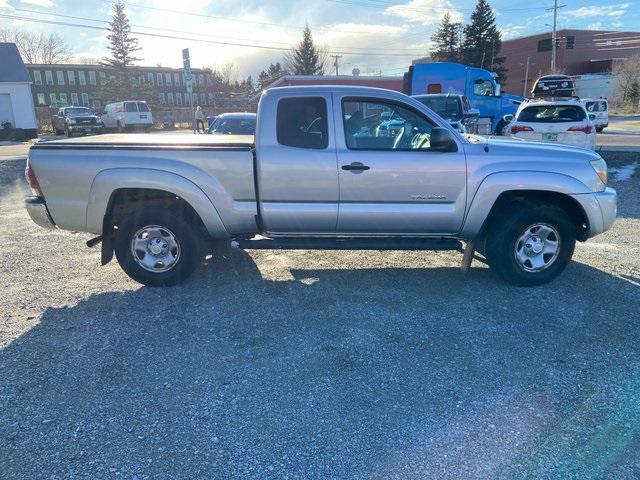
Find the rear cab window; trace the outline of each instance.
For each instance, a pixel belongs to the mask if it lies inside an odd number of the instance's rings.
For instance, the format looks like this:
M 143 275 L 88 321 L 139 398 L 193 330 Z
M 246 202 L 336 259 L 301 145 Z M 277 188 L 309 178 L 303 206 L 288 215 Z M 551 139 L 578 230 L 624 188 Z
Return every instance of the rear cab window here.
M 551 123 L 574 122 L 584 121 L 586 118 L 586 112 L 582 107 L 574 105 L 535 105 L 524 108 L 518 115 L 516 121 L 526 123 Z
M 141 112 L 148 112 L 150 111 L 147 104 L 144 102 L 137 102 L 138 111 Z
M 138 112 L 138 108 L 136 103 L 134 102 L 129 102 L 125 104 L 125 110 L 127 113 Z
M 322 97 L 294 97 L 280 99 L 277 106 L 276 126 L 278 143 L 284 146 L 311 149 L 326 149 L 328 145 L 328 118 L 326 100 Z

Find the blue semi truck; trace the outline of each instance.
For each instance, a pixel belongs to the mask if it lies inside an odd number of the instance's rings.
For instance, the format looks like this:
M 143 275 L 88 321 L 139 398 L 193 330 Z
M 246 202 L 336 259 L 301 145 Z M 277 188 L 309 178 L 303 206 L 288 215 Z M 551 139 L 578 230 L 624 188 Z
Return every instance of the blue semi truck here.
M 503 118 L 506 115 L 513 115 L 524 99 L 518 96 L 501 93 L 500 85 L 496 81 L 495 74 L 487 70 L 457 63 L 445 62 L 431 62 L 412 65 L 404 76 L 403 92 L 409 95 L 449 93 L 463 95 L 469 99 L 472 107 L 480 111 L 479 133 L 490 134 L 502 134 L 502 130 L 505 125 Z

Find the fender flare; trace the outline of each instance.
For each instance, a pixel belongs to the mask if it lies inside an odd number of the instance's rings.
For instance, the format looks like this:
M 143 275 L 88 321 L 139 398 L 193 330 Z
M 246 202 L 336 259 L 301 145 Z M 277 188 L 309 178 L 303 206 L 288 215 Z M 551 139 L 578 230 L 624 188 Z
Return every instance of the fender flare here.
M 138 168 L 116 168 L 101 171 L 94 179 L 91 188 L 86 213 L 87 231 L 98 234 L 102 234 L 103 226 L 103 219 L 114 191 L 121 189 L 132 188 L 161 190 L 184 199 L 195 211 L 199 216 L 212 238 L 226 238 L 230 236 L 224 225 L 216 208 L 208 196 L 195 184 L 189 180 L 177 174 L 159 170 Z
M 468 206 L 460 236 L 464 238 L 474 239 L 480 233 L 484 224 L 499 196 L 506 192 L 529 191 L 550 192 L 562 194 L 569 196 L 580 194 L 593 194 L 585 184 L 573 177 L 559 173 L 532 171 L 509 171 L 490 174 L 481 182 Z

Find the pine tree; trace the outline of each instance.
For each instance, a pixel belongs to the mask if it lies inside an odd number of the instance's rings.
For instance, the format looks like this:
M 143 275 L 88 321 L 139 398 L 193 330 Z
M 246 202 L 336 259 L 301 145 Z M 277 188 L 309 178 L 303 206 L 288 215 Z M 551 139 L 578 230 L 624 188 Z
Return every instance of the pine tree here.
M 436 32 L 432 35 L 431 39 L 433 43 L 433 47 L 431 51 L 431 57 L 433 61 L 450 62 L 459 62 L 461 59 L 461 40 L 462 24 L 458 22 L 453 22 L 449 13 L 445 13 L 440 26 Z
M 270 84 L 283 76 L 287 75 L 289 73 L 281 65 L 279 61 L 275 63 L 271 63 L 266 71 L 262 70 L 258 77 L 258 89 L 262 90 L 268 87 Z
M 310 28 L 307 24 L 303 32 L 303 37 L 300 43 L 291 52 L 286 58 L 287 68 L 295 75 L 324 75 L 324 66 L 326 59 L 326 55 L 320 52 L 314 44 Z
M 107 47 L 111 53 L 111 57 L 104 57 L 101 63 L 118 71 L 124 73 L 127 68 L 140 59 L 133 56 L 136 51 L 140 50 L 137 39 L 131 36 L 131 28 L 125 10 L 125 6 L 122 0 L 116 0 L 113 5 L 113 13 L 111 22 L 109 24 L 110 33 L 107 38 L 111 44 Z
M 506 58 L 497 56 L 501 49 L 501 34 L 496 25 L 495 16 L 492 9 L 487 0 L 478 0 L 475 8 L 471 16 L 471 20 L 470 24 L 464 27 L 464 38 L 462 44 L 462 62 L 468 65 L 488 69 L 497 73 L 500 81 L 504 81 L 506 70 L 501 66 L 504 62 Z

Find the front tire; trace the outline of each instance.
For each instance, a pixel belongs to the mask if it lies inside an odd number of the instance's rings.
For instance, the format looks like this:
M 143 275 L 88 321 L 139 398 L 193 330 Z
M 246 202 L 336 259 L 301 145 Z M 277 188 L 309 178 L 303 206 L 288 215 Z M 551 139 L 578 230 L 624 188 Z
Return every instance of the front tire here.
M 181 283 L 191 275 L 204 258 L 202 236 L 197 224 L 189 221 L 178 212 L 163 208 L 146 208 L 131 215 L 118 226 L 114 246 L 117 259 L 122 268 L 129 277 L 138 282 L 151 287 L 166 287 Z
M 487 260 L 492 269 L 507 283 L 517 286 L 534 286 L 548 283 L 562 273 L 570 261 L 574 252 L 576 237 L 575 228 L 565 211 L 553 205 L 525 203 L 517 206 L 499 222 L 494 222 L 486 237 L 486 248 Z

